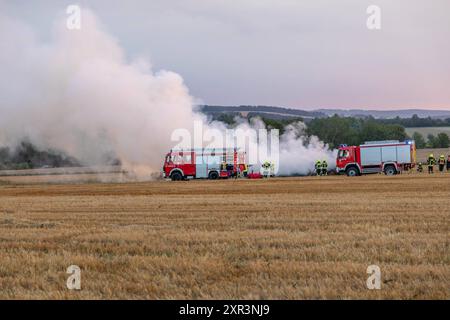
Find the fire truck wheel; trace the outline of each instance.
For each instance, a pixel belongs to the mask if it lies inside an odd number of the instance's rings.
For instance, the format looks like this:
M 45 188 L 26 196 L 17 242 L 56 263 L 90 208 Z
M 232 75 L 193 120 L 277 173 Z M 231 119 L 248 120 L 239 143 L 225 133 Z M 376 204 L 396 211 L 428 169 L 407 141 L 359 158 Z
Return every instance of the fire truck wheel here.
M 178 181 L 182 180 L 183 177 L 182 176 L 180 172 L 176 171 L 172 173 L 171 176 L 172 181 Z
M 386 175 L 391 176 L 395 175 L 397 173 L 395 167 L 391 165 L 387 165 L 389 166 L 386 166 L 384 171 Z
M 217 172 L 213 171 L 214 172 L 210 172 L 209 175 L 209 179 L 214 180 L 218 179 L 219 175 Z
M 351 177 L 359 175 L 358 169 L 354 167 L 351 167 L 347 169 L 346 172 L 347 176 L 350 176 Z

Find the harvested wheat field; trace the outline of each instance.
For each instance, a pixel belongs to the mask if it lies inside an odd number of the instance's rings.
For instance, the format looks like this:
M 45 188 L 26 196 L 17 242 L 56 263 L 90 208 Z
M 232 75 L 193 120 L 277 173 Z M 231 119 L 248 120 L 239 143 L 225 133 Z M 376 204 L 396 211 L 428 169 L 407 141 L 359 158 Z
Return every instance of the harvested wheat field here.
M 0 298 L 101 299 L 117 298 L 138 299 L 342 299 L 368 298 L 411 299 L 450 299 L 450 175 L 405 174 L 393 177 L 379 175 L 350 178 L 337 176 L 259 180 L 198 181 L 180 182 L 56 184 L 17 184 L 10 180 L 0 186 Z M 66 268 L 73 264 L 80 266 L 82 289 L 74 292 L 66 288 Z M 381 267 L 382 290 L 368 290 L 366 268 L 373 264 Z

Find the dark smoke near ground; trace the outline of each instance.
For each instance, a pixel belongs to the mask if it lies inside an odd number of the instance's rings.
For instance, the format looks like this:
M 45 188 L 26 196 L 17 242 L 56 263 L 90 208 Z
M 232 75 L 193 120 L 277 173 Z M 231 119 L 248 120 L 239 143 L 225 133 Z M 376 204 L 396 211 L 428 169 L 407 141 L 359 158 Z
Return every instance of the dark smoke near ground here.
M 49 150 L 41 150 L 28 141 L 22 141 L 19 145 L 13 148 L 7 147 L 0 147 L 0 170 L 19 169 L 51 168 L 83 166 L 83 165 L 79 160 L 60 151 L 48 149 Z M 120 165 L 120 161 L 111 156 L 105 156 L 104 162 L 101 164 L 112 165 Z

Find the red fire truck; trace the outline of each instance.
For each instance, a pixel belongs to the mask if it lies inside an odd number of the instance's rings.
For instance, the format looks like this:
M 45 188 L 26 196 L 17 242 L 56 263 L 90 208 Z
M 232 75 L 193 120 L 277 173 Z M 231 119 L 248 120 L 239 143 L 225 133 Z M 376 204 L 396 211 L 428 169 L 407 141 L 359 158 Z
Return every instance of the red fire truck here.
M 416 162 L 416 154 L 415 141 L 409 140 L 404 142 L 394 141 L 371 141 L 359 146 L 354 146 L 340 145 L 336 162 L 336 171 L 339 173 L 345 173 L 349 176 L 355 176 L 363 174 L 384 172 L 387 175 L 394 175 L 399 173 L 403 170 L 413 168 Z
M 233 148 L 218 148 L 214 149 L 200 149 L 178 150 L 171 150 L 166 156 L 163 168 L 163 178 L 170 178 L 175 181 L 182 180 L 189 178 L 199 178 L 212 179 L 227 178 L 239 173 L 246 175 L 248 167 L 246 163 L 246 153 Z

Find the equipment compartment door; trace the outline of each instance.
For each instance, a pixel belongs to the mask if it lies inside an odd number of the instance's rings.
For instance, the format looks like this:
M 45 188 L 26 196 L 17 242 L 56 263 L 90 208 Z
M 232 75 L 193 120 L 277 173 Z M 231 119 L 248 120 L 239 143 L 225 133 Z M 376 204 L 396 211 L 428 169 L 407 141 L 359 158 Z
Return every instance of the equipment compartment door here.
M 207 164 L 205 160 L 204 162 L 202 155 L 197 155 L 195 161 L 196 159 L 196 178 L 207 178 L 208 176 Z
M 381 149 L 382 153 L 382 162 L 393 162 L 397 161 L 397 148 L 396 146 L 392 146 L 390 147 L 384 147 Z
M 400 163 L 408 163 L 412 162 L 411 150 L 411 146 L 410 145 L 407 145 L 403 146 L 398 146 L 397 149 L 397 161 Z
M 372 147 L 362 148 L 361 146 L 361 165 L 363 166 L 380 165 L 381 163 L 381 148 L 379 147 Z

